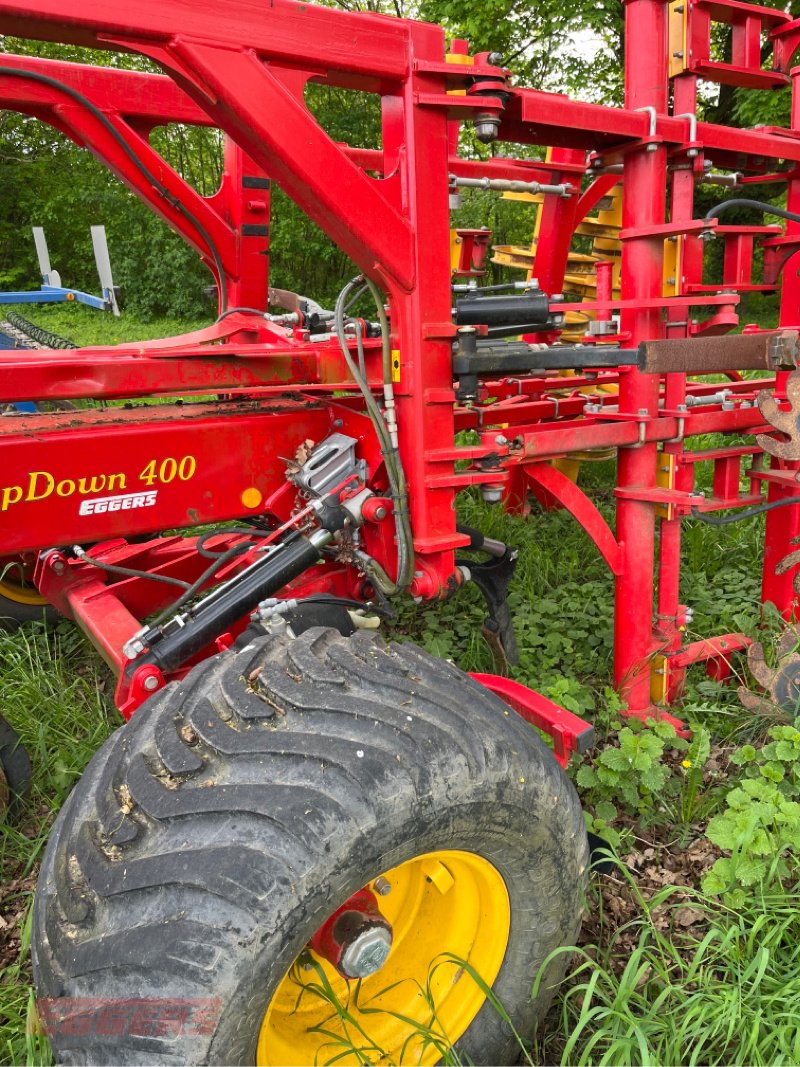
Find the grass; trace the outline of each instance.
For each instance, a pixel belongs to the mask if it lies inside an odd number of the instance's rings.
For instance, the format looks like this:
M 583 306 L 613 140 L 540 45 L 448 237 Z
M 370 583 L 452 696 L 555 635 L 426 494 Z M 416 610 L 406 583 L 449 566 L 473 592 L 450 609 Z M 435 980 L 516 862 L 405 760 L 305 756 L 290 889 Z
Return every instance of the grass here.
M 3 954 L 8 961 L 0 977 L 0 1063 L 50 1063 L 47 1043 L 27 1030 L 30 999 L 29 922 L 35 872 L 55 816 L 95 751 L 120 722 L 109 696 L 112 689 L 110 675 L 98 657 L 89 651 L 84 637 L 70 624 L 62 621 L 49 630 L 38 623 L 12 634 L 0 633 L 0 706 L 28 749 L 34 768 L 32 791 L 7 816 L 0 835 L 0 868 L 5 889 L 3 907 L 10 927 L 0 931 L 4 937 Z
M 645 818 L 621 811 L 618 824 L 630 853 L 627 867 L 594 883 L 594 917 L 558 1005 L 526 1054 L 533 1063 L 633 1065 L 663 1063 L 800 1063 L 800 1042 L 796 1022 L 800 1006 L 800 908 L 790 879 L 766 896 L 755 887 L 745 907 L 733 911 L 698 892 L 700 876 L 682 858 L 703 844 L 706 822 L 720 809 L 738 771 L 727 758 L 734 745 L 748 739 L 758 743 L 769 723 L 747 713 L 737 702 L 734 688 L 710 681 L 699 668 L 692 671 L 681 715 L 707 732 L 710 756 L 697 757 L 698 766 L 685 770 L 681 761 L 698 751 L 667 753 L 672 788 Z M 30 1028 L 29 908 L 35 870 L 55 815 L 93 753 L 120 720 L 111 702 L 113 683 L 105 666 L 71 625 L 62 621 L 49 629 L 38 624 L 12 635 L 0 634 L 0 702 L 30 751 L 35 767 L 34 788 L 4 825 L 0 848 L 6 889 L 5 968 L 0 979 L 0 1060 L 11 1063 L 49 1063 L 47 1043 Z M 619 703 L 608 688 L 611 670 L 612 583 L 603 561 L 575 522 L 563 512 L 538 512 L 525 521 L 483 504 L 476 495 L 462 495 L 460 519 L 520 549 L 511 603 L 523 659 L 514 677 L 595 721 L 603 745 L 618 745 Z M 692 638 L 736 629 L 755 633 L 759 615 L 762 521 L 754 519 L 722 530 L 687 521 L 684 538 L 682 599 L 695 609 Z M 493 670 L 492 656 L 479 633 L 485 610 L 477 590 L 470 587 L 445 604 L 401 611 L 397 631 L 470 670 Z M 21 309 L 43 326 L 84 343 L 138 339 L 197 327 L 198 323 L 143 323 L 126 317 L 115 322 L 81 306 Z M 581 480 L 607 517 L 613 516 L 613 463 L 585 463 Z M 675 885 L 664 888 L 653 875 L 674 868 Z M 688 907 L 701 916 L 687 927 L 682 924 Z M 700 487 L 710 484 L 711 471 L 700 466 Z
M 633 1064 L 748 1064 L 761 1065 L 800 1063 L 800 1029 L 796 1026 L 800 1004 L 800 911 L 797 898 L 787 895 L 764 896 L 756 892 L 745 906 L 735 912 L 720 908 L 717 902 L 696 895 L 691 902 L 708 913 L 709 922 L 703 937 L 686 937 L 675 917 L 686 902 L 675 900 L 676 889 L 668 888 L 650 902 L 640 899 L 642 915 L 610 938 L 608 945 L 582 950 L 559 1008 L 560 1028 L 553 1027 L 539 1039 L 535 1051 L 537 1062 L 581 1066 L 593 1064 L 623 1067 Z M 635 947 L 621 956 L 616 945 L 621 932 L 635 932 Z
M 10 309 L 41 327 L 84 346 L 113 344 L 152 339 L 191 331 L 209 325 L 214 319 L 210 306 L 208 319 L 184 320 L 164 318 L 153 320 L 145 320 L 125 311 L 118 319 L 107 313 L 75 302 L 37 305 L 5 305 L 0 311 L 0 321 Z

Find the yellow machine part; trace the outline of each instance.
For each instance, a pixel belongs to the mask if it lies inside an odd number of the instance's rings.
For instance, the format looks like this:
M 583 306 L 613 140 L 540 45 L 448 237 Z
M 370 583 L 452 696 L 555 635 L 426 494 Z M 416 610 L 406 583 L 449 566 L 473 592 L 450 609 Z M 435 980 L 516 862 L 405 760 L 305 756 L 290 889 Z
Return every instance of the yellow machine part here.
M 453 1043 L 463 1035 L 485 1002 L 484 988 L 491 988 L 504 959 L 511 926 L 510 902 L 503 878 L 489 861 L 474 853 L 450 850 L 428 853 L 394 867 L 380 876 L 392 890 L 379 898 L 380 910 L 393 929 L 392 947 L 385 965 L 369 977 L 348 983 L 331 964 L 308 951 L 283 977 L 266 1010 L 255 1056 L 259 1067 L 278 1065 L 394 1063 L 435 1064 L 441 1059 L 438 1045 L 424 1040 L 426 1029 Z M 485 985 L 474 981 L 477 974 Z

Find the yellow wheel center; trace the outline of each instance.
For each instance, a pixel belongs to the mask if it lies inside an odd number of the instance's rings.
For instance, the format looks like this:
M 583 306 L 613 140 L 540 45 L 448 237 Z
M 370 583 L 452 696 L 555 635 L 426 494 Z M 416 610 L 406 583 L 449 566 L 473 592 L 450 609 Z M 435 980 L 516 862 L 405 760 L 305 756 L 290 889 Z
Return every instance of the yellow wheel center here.
M 48 602 L 41 595 L 33 584 L 27 581 L 24 566 L 20 560 L 7 557 L 0 560 L 0 596 L 16 603 L 32 606 L 44 605 Z
M 503 963 L 510 930 L 510 906 L 505 883 L 495 868 L 479 855 L 458 851 L 440 851 L 412 859 L 384 873 L 373 883 L 381 912 L 393 929 L 392 947 L 385 965 L 360 982 L 345 980 L 331 964 L 308 950 L 299 957 L 281 981 L 265 1013 L 258 1041 L 256 1063 L 261 1067 L 280 1065 L 392 1063 L 397 1064 L 435 1064 L 447 1048 L 464 1034 L 485 1001 L 484 988 L 491 987 Z

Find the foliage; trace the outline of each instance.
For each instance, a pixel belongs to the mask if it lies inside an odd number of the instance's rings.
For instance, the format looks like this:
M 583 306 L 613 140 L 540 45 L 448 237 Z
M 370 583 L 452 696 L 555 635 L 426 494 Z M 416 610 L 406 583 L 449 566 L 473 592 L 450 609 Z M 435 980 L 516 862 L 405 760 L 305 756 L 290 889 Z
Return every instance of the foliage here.
M 5 305 L 7 310 L 16 309 L 25 317 L 48 330 L 86 346 L 97 345 L 109 345 L 170 336 L 207 326 L 211 315 L 195 318 L 140 318 L 130 311 L 125 311 L 119 318 L 75 302 L 33 306 L 27 305 Z
M 88 762 L 117 723 L 117 714 L 110 706 L 107 683 L 108 671 L 96 657 L 88 658 L 85 638 L 69 623 L 64 620 L 49 630 L 37 623 L 13 634 L 0 632 L 0 705 L 18 732 L 35 768 L 31 792 L 5 822 L 0 837 L 0 862 L 5 888 L 3 903 L 7 917 L 21 909 L 22 925 L 18 957 L 0 972 L 0 1059 L 7 1063 L 48 1064 L 52 1061 L 47 1042 L 30 1024 L 32 997 L 30 985 L 30 914 L 35 874 L 53 819 Z M 3 927 L 6 937 L 11 927 L 7 923 Z
M 630 816 L 638 817 L 644 825 L 656 818 L 661 805 L 660 797 L 670 777 L 671 769 L 665 758 L 667 751 L 683 751 L 689 744 L 677 735 L 673 725 L 649 719 L 645 726 L 633 719 L 629 724 L 619 730 L 616 743 L 603 748 L 592 760 L 579 768 L 575 779 L 586 800 L 593 808 L 598 818 L 607 824 L 616 820 L 619 808 Z
M 800 910 L 790 894 L 752 895 L 737 909 L 729 909 L 706 897 L 669 887 L 649 901 L 638 895 L 641 918 L 619 929 L 608 944 L 592 944 L 579 951 L 576 968 L 566 982 L 554 1024 L 536 1036 L 535 1062 L 577 1067 L 600 1064 L 610 1067 L 646 1067 L 653 1064 L 787 1064 L 800 1062 L 800 1034 L 795 1021 L 800 1008 Z M 680 925 L 680 914 L 688 895 L 689 905 L 705 915 L 706 931 L 700 938 L 684 932 Z
M 748 897 L 748 889 L 758 884 L 765 893 L 777 889 L 784 883 L 797 881 L 800 877 L 800 729 L 793 725 L 776 725 L 769 730 L 769 742 L 758 748 L 748 744 L 738 748 L 731 758 L 732 762 L 744 768 L 744 775 L 739 785 L 726 794 L 725 809 L 712 818 L 707 829 L 708 839 L 731 855 L 717 860 L 702 884 L 707 893 L 720 895 L 732 907 L 740 906 Z

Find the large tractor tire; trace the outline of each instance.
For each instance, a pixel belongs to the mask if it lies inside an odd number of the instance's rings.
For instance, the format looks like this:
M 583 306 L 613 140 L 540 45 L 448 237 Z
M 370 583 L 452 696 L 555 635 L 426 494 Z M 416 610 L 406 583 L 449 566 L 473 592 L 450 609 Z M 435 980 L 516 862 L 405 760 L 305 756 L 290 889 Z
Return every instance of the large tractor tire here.
M 1 812 L 7 807 L 10 801 L 26 793 L 30 787 L 32 770 L 29 756 L 18 735 L 4 716 L 0 715 L 0 773 L 2 780 L 0 791 L 2 795 Z
M 192 1064 L 437 1063 L 451 1041 L 465 1060 L 480 1064 L 515 1063 L 521 1052 L 514 1032 L 485 994 L 489 986 L 519 1034 L 528 1036 L 545 1011 L 569 961 L 558 954 L 532 999 L 539 966 L 555 948 L 573 943 L 581 922 L 588 858 L 583 819 L 574 789 L 535 732 L 493 695 L 452 666 L 408 644 L 389 646 L 365 630 L 349 638 L 317 627 L 296 638 L 262 638 L 205 662 L 144 705 L 97 753 L 55 824 L 43 863 L 34 913 L 33 959 L 41 1009 L 59 1062 L 73 1064 Z M 345 979 L 322 948 L 332 939 L 352 954 L 337 959 Z

